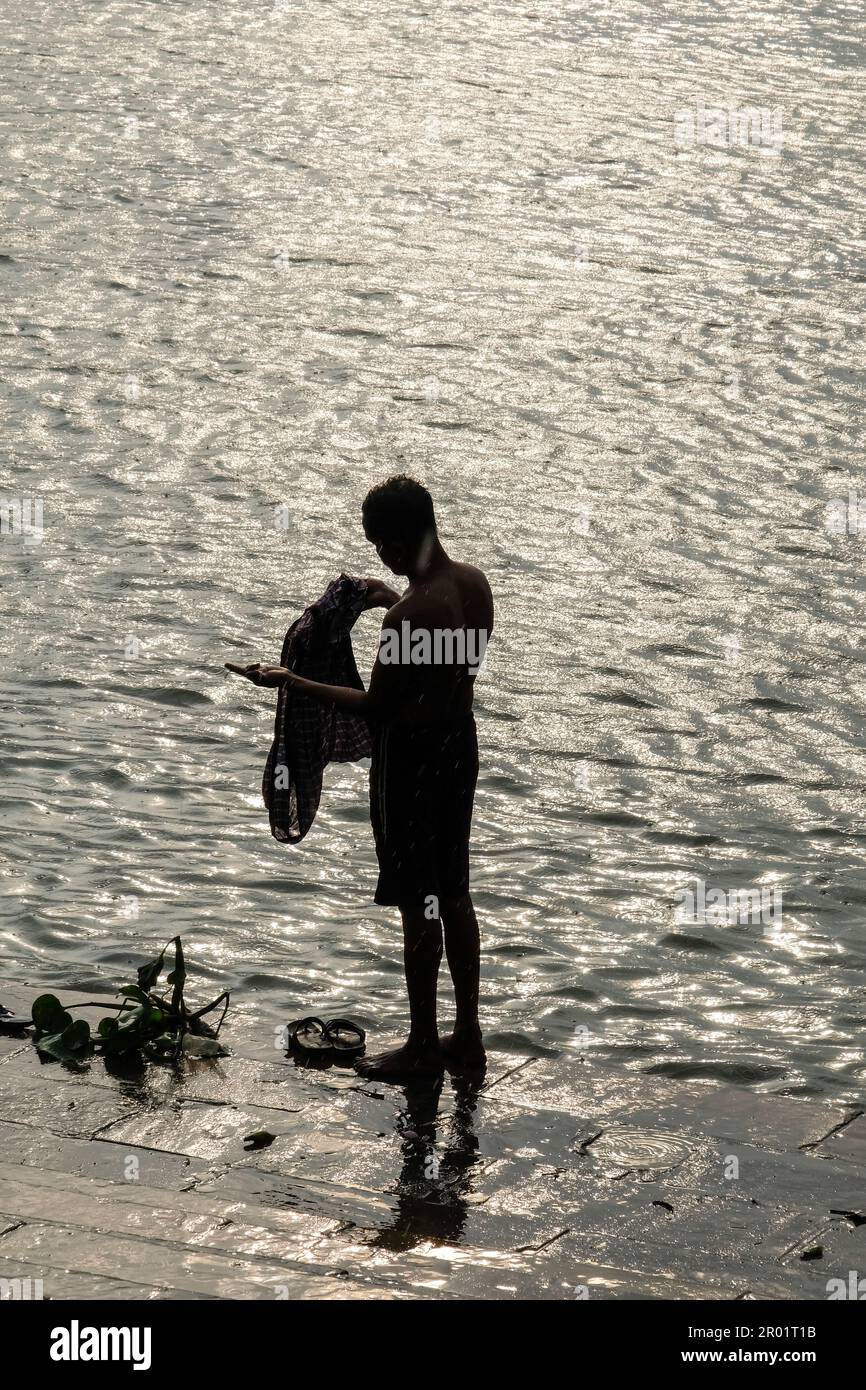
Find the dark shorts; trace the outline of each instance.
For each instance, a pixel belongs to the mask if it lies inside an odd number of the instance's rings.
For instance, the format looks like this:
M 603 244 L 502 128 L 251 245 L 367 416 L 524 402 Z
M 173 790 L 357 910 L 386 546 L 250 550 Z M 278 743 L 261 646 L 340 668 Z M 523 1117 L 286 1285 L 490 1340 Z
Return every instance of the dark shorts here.
M 420 727 L 394 725 L 380 726 L 374 734 L 370 780 L 370 812 L 380 873 L 374 901 L 383 905 L 421 905 L 431 895 L 440 899 L 461 896 L 469 891 L 469 841 L 474 795 L 478 772 L 478 751 L 475 721 L 471 714 L 454 721 Z

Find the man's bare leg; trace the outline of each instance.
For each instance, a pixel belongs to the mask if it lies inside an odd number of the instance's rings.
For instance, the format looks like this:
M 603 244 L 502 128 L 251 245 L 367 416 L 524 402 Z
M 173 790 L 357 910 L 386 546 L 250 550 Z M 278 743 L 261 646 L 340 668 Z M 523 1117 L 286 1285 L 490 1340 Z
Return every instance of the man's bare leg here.
M 401 908 L 404 936 L 404 962 L 410 1010 L 410 1032 L 406 1043 L 400 1048 L 359 1060 L 355 1068 L 364 1075 L 385 1078 L 440 1073 L 444 1067 L 444 1059 L 439 1044 L 436 1014 L 436 996 L 438 973 L 442 955 L 442 925 L 439 920 L 426 918 L 423 907 Z
M 478 1016 L 480 973 L 480 936 L 478 924 L 471 898 L 468 893 L 460 897 L 443 900 L 440 906 L 444 925 L 445 949 L 455 992 L 456 1008 L 456 1019 L 453 1033 L 441 1040 L 441 1047 L 451 1065 L 472 1068 L 483 1067 L 486 1059 Z

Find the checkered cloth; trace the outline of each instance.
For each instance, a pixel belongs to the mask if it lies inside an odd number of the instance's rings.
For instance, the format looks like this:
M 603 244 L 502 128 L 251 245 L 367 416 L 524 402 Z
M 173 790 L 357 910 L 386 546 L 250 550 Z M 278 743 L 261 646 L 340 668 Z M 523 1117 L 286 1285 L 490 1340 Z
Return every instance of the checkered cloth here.
M 262 783 L 262 795 L 269 813 L 272 836 L 283 843 L 298 843 L 308 832 L 320 803 L 324 767 L 327 763 L 351 761 L 371 755 L 371 733 L 365 719 L 319 703 L 283 685 L 278 692 L 273 743 L 268 756 Z M 363 689 L 353 653 L 350 632 L 366 601 L 366 582 L 343 574 L 291 625 L 284 640 L 280 664 L 309 679 L 320 682 Z

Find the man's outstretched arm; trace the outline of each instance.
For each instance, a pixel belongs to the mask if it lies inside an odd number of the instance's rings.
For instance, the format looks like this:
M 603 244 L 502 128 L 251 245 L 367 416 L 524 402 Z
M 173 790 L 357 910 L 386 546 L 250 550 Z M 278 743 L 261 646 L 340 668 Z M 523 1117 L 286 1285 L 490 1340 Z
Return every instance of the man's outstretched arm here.
M 286 685 L 321 703 L 332 705 L 349 713 L 377 718 L 390 717 L 399 705 L 401 686 L 397 664 L 383 664 L 378 655 L 373 669 L 368 690 L 332 685 L 307 679 L 292 672 L 285 667 L 264 665 L 260 663 L 244 666 L 231 662 L 224 663 L 227 669 L 248 679 L 256 685 L 271 687 Z M 399 625 L 386 615 L 383 625 L 383 632 L 387 629 L 399 630 Z

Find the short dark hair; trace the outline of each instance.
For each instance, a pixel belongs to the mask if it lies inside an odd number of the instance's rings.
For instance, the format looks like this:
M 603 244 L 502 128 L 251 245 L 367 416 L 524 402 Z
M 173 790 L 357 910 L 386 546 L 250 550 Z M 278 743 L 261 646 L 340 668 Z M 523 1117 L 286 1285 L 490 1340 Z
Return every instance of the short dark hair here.
M 369 491 L 362 505 L 362 518 L 366 533 L 377 541 L 397 541 L 409 544 L 420 542 L 428 531 L 437 532 L 432 498 L 428 490 L 421 484 L 406 475 L 399 475 L 390 478 Z

